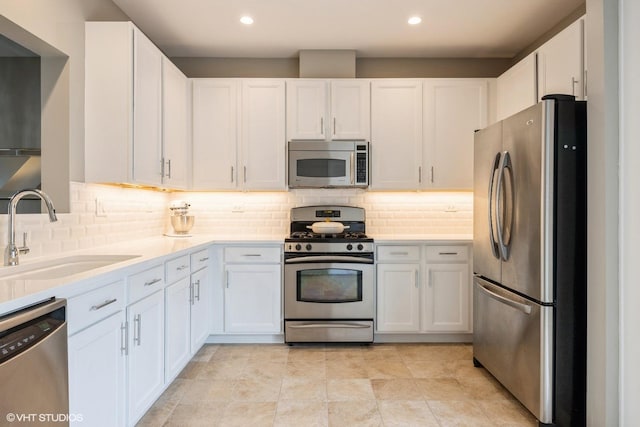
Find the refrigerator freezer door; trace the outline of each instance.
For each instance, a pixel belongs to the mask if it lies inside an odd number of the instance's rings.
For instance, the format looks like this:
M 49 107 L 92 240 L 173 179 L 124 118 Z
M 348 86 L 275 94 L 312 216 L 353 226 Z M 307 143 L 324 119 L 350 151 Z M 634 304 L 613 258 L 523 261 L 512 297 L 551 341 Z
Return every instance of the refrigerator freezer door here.
M 477 277 L 474 280 L 474 358 L 480 363 L 543 423 L 551 423 L 553 419 L 553 347 L 553 306 L 540 306 Z
M 495 209 L 495 199 L 494 195 L 498 177 L 498 169 L 502 147 L 502 122 L 498 122 L 475 133 L 474 144 L 474 201 L 473 205 L 474 215 L 473 239 L 474 245 L 473 270 L 475 274 L 488 278 L 499 283 L 501 279 L 501 270 L 499 254 L 499 247 L 497 241 L 496 219 L 494 215 Z
M 542 303 L 553 303 L 552 266 L 551 262 L 553 243 L 552 225 L 553 193 L 553 101 L 544 101 L 503 121 L 503 157 L 507 152 L 510 159 L 510 166 L 504 170 L 502 192 L 497 196 L 503 199 L 498 214 L 501 218 L 503 239 L 508 247 L 508 256 L 502 265 L 502 278 L 500 283 L 505 286 Z

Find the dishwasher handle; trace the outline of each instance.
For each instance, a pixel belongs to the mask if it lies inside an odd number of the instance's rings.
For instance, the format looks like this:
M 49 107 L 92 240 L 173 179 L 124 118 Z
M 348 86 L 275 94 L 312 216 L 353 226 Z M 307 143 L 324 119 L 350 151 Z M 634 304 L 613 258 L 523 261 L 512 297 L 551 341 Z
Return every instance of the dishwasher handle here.
M 66 306 L 66 299 L 59 299 L 53 298 L 24 308 L 16 312 L 14 312 L 0 318 L 0 332 L 8 330 L 53 312 L 61 308 Z

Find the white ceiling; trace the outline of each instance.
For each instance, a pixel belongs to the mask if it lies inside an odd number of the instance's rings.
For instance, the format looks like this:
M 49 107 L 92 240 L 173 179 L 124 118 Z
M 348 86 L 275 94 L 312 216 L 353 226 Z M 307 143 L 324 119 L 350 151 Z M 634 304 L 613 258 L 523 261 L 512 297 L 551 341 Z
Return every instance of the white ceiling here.
M 294 58 L 301 49 L 354 49 L 360 57 L 511 58 L 552 28 L 582 4 L 585 0 L 179 0 L 113 0 L 168 56 L 271 58 Z M 245 26 L 238 21 L 244 14 L 253 16 L 255 23 L 251 26 Z M 417 14 L 424 20 L 417 26 L 409 26 L 406 19 Z

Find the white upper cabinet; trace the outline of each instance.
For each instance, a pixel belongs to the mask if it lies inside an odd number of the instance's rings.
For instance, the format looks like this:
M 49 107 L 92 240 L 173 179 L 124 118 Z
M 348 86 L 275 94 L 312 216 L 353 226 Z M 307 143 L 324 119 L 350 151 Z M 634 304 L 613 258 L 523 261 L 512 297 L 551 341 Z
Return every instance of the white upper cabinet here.
M 371 81 L 371 142 L 370 146 L 371 170 L 371 189 L 378 190 L 406 190 L 419 188 L 423 173 L 422 166 L 422 142 L 423 138 L 422 125 L 422 80 L 388 79 Z
M 326 80 L 309 80 L 301 79 L 287 81 L 287 106 L 288 140 L 304 139 L 313 140 L 323 140 L 327 138 L 325 127 L 325 121 L 330 120 L 327 111 L 328 102 L 327 89 L 328 85 Z
M 370 136 L 370 84 L 368 80 L 354 79 L 324 80 L 316 80 L 299 79 L 287 81 L 287 139 L 292 140 L 368 140 Z
M 192 187 L 196 190 L 205 190 L 210 189 L 229 190 L 237 188 L 237 157 L 238 105 L 239 81 L 232 79 L 193 79 L 193 124 L 193 153 L 192 157 L 193 167 Z
M 193 177 L 192 188 L 198 190 L 282 190 L 286 189 L 285 174 L 286 145 L 285 126 L 285 82 L 279 79 L 195 79 L 193 83 Z
M 286 190 L 285 174 L 286 144 L 285 113 L 285 85 L 284 80 L 274 79 L 247 79 L 242 82 L 242 103 L 241 148 L 242 170 L 242 188 L 249 190 Z
M 189 142 L 188 127 L 188 94 L 186 77 L 177 69 L 147 37 L 130 22 L 86 22 L 85 28 L 85 178 L 87 182 L 125 183 L 182 188 L 187 188 L 187 163 Z
M 585 64 L 583 52 L 584 38 L 584 19 L 579 19 L 544 44 L 538 50 L 538 93 L 539 101 L 544 96 L 550 94 L 560 94 L 575 95 L 577 100 L 584 99 L 584 74 Z
M 488 96 L 488 79 L 427 79 L 423 81 L 424 96 L 424 163 L 426 175 L 422 179 L 424 189 L 469 190 L 473 188 L 473 155 L 474 131 L 483 128 L 487 125 Z
M 497 78 L 497 120 L 501 120 L 526 108 L 533 105 L 537 102 L 536 65 L 536 53 L 534 52 L 516 64 Z
M 163 157 L 163 183 L 171 188 L 182 189 L 187 189 L 189 184 L 188 170 L 190 169 L 188 160 L 190 152 L 189 117 L 189 83 L 185 75 L 167 58 L 163 58 Z

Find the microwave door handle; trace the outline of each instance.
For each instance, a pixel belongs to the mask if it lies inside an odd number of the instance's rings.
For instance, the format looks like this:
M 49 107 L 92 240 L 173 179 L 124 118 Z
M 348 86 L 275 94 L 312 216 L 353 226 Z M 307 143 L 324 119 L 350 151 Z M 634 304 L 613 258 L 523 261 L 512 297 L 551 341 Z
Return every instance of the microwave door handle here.
M 355 170 L 356 166 L 355 159 L 355 153 L 353 152 L 350 153 L 350 158 L 351 168 L 350 173 L 351 185 L 354 185 L 355 183 Z

